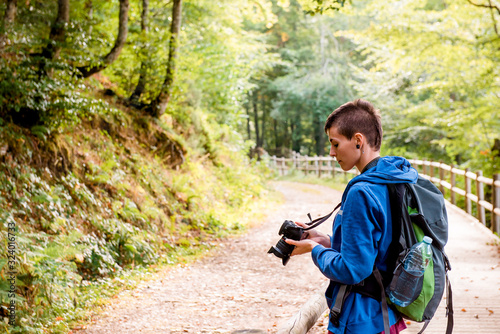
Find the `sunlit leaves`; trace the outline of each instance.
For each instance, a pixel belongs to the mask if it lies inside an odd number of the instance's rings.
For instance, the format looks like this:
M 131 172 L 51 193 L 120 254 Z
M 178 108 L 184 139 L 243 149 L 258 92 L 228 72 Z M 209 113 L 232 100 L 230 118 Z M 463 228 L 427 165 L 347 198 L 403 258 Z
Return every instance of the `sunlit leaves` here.
M 489 12 L 464 2 L 445 3 L 441 1 L 369 1 L 363 11 L 352 14 L 370 22 L 369 28 L 355 27 L 340 34 L 356 42 L 362 62 L 356 73 L 358 80 L 354 86 L 360 91 L 373 98 L 387 115 L 386 138 L 390 140 L 389 146 L 395 147 L 405 143 L 409 150 L 430 158 L 461 162 L 474 159 L 474 151 L 491 147 L 494 137 L 498 135 L 498 122 L 492 119 L 490 115 L 498 115 L 498 97 L 500 88 L 498 84 L 500 54 L 498 48 L 500 41 L 494 31 Z M 408 128 L 415 132 L 404 140 L 397 134 L 407 133 Z

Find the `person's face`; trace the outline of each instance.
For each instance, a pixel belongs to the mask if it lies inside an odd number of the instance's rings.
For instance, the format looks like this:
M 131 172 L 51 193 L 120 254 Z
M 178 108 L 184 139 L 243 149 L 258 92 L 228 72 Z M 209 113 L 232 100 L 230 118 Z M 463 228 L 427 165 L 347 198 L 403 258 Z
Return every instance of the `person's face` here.
M 334 125 L 327 131 L 328 135 L 331 146 L 329 154 L 331 157 L 335 158 L 343 170 L 347 171 L 353 168 L 358 162 L 360 158 L 359 149 L 356 148 L 357 140 L 355 136 L 349 140 L 344 136 L 338 133 L 337 129 Z

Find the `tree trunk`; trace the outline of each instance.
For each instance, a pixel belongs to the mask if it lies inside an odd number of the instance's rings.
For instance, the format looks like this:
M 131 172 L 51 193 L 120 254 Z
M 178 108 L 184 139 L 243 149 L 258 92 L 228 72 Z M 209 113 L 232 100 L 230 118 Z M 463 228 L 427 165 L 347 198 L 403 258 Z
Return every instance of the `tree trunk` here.
M 119 21 L 118 35 L 117 36 L 114 47 L 112 49 L 103 59 L 98 65 L 94 66 L 87 66 L 77 67 L 83 77 L 88 77 L 103 70 L 111 64 L 117 59 L 120 54 L 122 49 L 125 44 L 128 32 L 128 22 L 129 0 L 120 0 Z
M 292 150 L 296 152 L 300 152 L 301 143 L 300 126 L 300 121 L 301 120 L 297 119 L 294 121 L 292 121 L 291 128 L 292 146 Z
M 0 35 L 0 50 L 1 52 L 4 48 L 6 43 L 8 31 L 15 20 L 15 19 L 17 12 L 17 0 L 8 0 L 7 3 L 4 18 L 4 23 L 3 30 Z
M 265 136 L 266 130 L 265 132 L 265 127 L 267 120 L 267 115 L 268 113 L 266 107 L 265 100 L 263 97 L 261 101 L 262 109 L 261 129 L 261 131 L 260 142 L 258 146 L 260 147 L 264 147 L 265 140 Z
M 284 122 L 284 130 L 283 143 L 283 147 L 286 147 L 287 149 L 291 149 L 291 136 L 289 132 L 289 127 L 290 129 L 288 122 L 290 121 L 286 120 Z
M 251 135 L 250 118 L 249 103 L 245 103 L 245 108 L 247 116 L 247 128 L 248 140 L 251 140 Z
M 314 115 L 313 128 L 313 129 L 317 129 L 314 131 L 315 141 L 315 151 L 316 155 L 320 156 L 324 155 L 325 147 L 325 136 L 323 131 L 323 127 L 321 119 L 320 120 L 321 115 L 317 114 L 319 115 Z
M 65 39 L 66 27 L 69 22 L 69 8 L 70 10 L 69 0 L 58 0 L 58 14 L 56 19 L 54 23 L 51 28 L 48 45 L 42 50 L 42 56 L 47 59 L 53 60 L 58 58 L 62 48 L 62 44 Z
M 257 92 L 254 92 L 253 94 L 252 101 L 254 112 L 254 121 L 256 137 L 256 147 L 259 147 L 260 139 L 259 127 L 258 110 L 257 102 L 258 96 Z
M 85 6 L 85 7 L 88 11 L 88 18 L 89 22 L 92 22 L 93 18 L 93 4 L 92 0 L 87 0 Z M 88 35 L 89 36 L 92 34 L 93 26 L 92 24 L 89 24 Z
M 146 62 L 143 60 L 141 61 L 140 76 L 138 82 L 134 91 L 130 97 L 130 101 L 133 103 L 137 102 L 141 96 L 145 88 L 146 84 L 146 71 L 147 69 Z M 144 37 L 146 37 L 148 32 L 148 18 L 149 4 L 149 0 L 143 0 L 143 4 L 141 18 L 141 31 Z M 145 51 L 143 45 L 142 50 L 143 56 L 145 56 Z M 146 57 L 141 57 L 143 59 Z
M 276 155 L 278 151 L 278 147 L 280 147 L 281 146 L 279 142 L 278 129 L 278 124 L 276 119 L 273 119 L 274 136 L 275 144 L 275 149 Z
M 175 68 L 177 55 L 179 35 L 181 25 L 182 9 L 182 0 L 173 0 L 172 16 L 171 31 L 171 35 L 169 47 L 169 56 L 167 65 L 166 78 L 163 84 L 160 92 L 156 99 L 152 103 L 150 107 L 150 111 L 153 116 L 159 117 L 164 113 L 171 96 L 171 92 L 174 80 Z

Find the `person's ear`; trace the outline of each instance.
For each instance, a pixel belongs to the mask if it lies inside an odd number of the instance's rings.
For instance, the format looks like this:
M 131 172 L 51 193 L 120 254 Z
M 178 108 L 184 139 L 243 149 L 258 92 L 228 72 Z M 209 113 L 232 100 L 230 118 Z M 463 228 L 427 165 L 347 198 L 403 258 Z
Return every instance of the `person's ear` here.
M 364 136 L 360 133 L 355 133 L 354 136 L 354 138 L 356 142 L 356 148 L 359 149 L 363 146 L 364 140 Z

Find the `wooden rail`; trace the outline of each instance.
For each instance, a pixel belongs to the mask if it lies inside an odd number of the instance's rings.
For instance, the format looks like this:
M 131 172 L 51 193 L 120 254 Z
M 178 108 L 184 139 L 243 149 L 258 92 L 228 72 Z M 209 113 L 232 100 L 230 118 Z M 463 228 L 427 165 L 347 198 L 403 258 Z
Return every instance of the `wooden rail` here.
M 346 172 L 342 170 L 337 162 L 330 157 L 318 156 L 313 157 L 303 156 L 294 152 L 292 158 L 288 158 L 272 156 L 271 161 L 272 167 L 278 171 L 279 175 L 286 175 L 291 170 L 298 170 L 308 174 L 315 173 L 319 178 L 328 175 L 335 177 L 339 172 L 345 175 L 350 174 L 356 175 L 360 173 L 355 169 Z
M 483 225 L 488 226 L 493 233 L 500 234 L 500 174 L 495 174 L 493 179 L 484 177 L 482 171 L 472 172 L 468 169 L 463 170 L 438 162 L 422 160 L 417 160 L 409 159 L 412 166 L 418 170 L 419 174 L 436 184 L 442 193 L 449 199 L 452 204 L 457 205 L 457 194 L 464 198 L 464 203 L 461 208 L 469 214 L 473 216 L 473 207 L 472 202 L 476 203 L 475 208 L 477 218 Z M 337 162 L 330 157 L 317 156 L 313 157 L 303 156 L 295 152 L 291 158 L 279 158 L 275 156 L 271 156 L 271 167 L 277 170 L 280 175 L 284 175 L 293 170 L 298 170 L 308 174 L 314 173 L 317 177 L 335 177 L 338 173 L 349 174 L 356 175 L 360 172 L 354 169 L 346 172 L 341 169 Z M 486 211 L 490 211 L 488 218 Z M 463 189 L 459 186 L 463 184 Z

